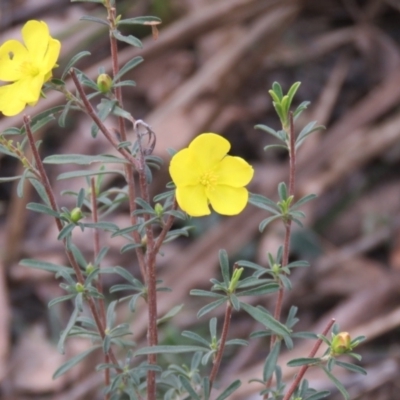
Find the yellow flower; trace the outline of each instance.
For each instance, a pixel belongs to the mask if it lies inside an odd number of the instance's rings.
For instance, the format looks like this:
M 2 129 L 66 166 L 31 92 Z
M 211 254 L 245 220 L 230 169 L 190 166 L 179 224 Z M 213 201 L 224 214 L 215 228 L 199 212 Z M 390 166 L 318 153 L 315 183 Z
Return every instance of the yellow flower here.
M 22 27 L 22 35 L 24 44 L 16 40 L 10 40 L 4 43 L 0 48 L 0 80 L 11 83 L 0 87 L 0 111 L 7 116 L 12 116 L 21 112 L 28 104 L 32 106 L 36 104 L 39 99 L 42 87 L 45 82 L 51 78 L 51 71 L 56 65 L 61 46 L 59 41 L 54 39 L 50 36 L 48 27 L 45 22 L 30 20 Z
M 169 171 L 176 188 L 176 198 L 181 209 L 191 216 L 202 216 L 210 214 L 209 203 L 217 213 L 225 215 L 236 215 L 244 209 L 248 201 L 248 191 L 244 186 L 250 182 L 254 173 L 253 169 L 243 158 L 226 155 L 231 147 L 229 142 L 221 136 L 213 133 L 203 133 L 197 137 L 184 149 L 174 155 L 170 164 Z

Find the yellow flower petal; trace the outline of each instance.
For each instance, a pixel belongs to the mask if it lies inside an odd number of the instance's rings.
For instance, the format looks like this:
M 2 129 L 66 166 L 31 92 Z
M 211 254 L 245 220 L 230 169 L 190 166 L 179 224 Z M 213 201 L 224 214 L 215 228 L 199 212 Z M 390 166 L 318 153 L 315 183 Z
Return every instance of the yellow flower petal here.
M 29 54 L 26 48 L 19 42 L 15 40 L 9 40 L 3 44 L 0 48 L 0 80 L 7 81 L 11 82 L 20 79 L 22 74 L 20 66 L 29 59 Z
M 42 61 L 42 64 L 43 72 L 47 74 L 49 72 L 54 68 L 57 66 L 56 63 L 60 54 L 61 44 L 59 41 L 52 38 L 50 38 L 47 51 Z M 51 77 L 51 73 L 50 75 L 47 77 Z
M 216 212 L 223 215 L 236 215 L 240 213 L 245 207 L 248 201 L 248 192 L 246 188 L 240 187 L 234 187 L 222 185 L 219 185 L 210 191 L 207 191 L 207 196 L 210 201 L 211 205 Z
M 216 175 L 218 175 L 218 185 L 225 185 L 235 187 L 242 187 L 248 184 L 251 180 L 254 174 L 253 168 L 243 159 L 239 157 L 230 156 L 226 156 L 218 165 L 218 166 L 215 170 Z
M 190 144 L 189 148 L 194 154 L 202 170 L 206 170 L 212 168 L 219 162 L 223 159 L 230 149 L 230 144 L 228 140 L 221 136 L 214 133 L 204 133 L 196 137 Z
M 14 96 L 14 93 L 23 91 L 23 85 L 21 85 L 21 80 L 14 83 L 0 87 L 0 111 L 6 116 L 13 116 L 18 114 L 24 109 L 26 105 L 26 101 L 17 96 Z
M 22 34 L 24 42 L 27 48 L 30 55 L 32 61 L 38 66 L 42 63 L 48 49 L 50 36 L 48 27 L 45 22 L 41 21 L 30 20 L 23 26 L 22 30 Z
M 24 80 L 25 92 L 25 94 L 20 94 L 21 96 L 30 106 L 34 106 L 38 101 L 40 97 L 41 91 L 41 89 L 44 83 L 44 76 L 42 75 L 37 75 L 37 76 Z
M 201 173 L 198 162 L 193 152 L 187 148 L 180 151 L 173 156 L 170 163 L 169 170 L 172 179 L 176 186 L 198 185 L 199 179 Z
M 199 184 L 195 186 L 188 186 L 178 187 L 176 190 L 176 198 L 179 205 L 181 209 L 191 216 L 197 217 L 211 214 L 208 204 L 208 201 L 205 192 L 205 188 Z

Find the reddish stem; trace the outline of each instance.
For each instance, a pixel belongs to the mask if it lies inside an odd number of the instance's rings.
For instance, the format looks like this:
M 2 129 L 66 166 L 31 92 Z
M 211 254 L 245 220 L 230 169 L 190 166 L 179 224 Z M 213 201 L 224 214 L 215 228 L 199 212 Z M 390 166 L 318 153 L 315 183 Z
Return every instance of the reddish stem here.
M 223 327 L 221 335 L 220 343 L 218 347 L 217 353 L 214 361 L 212 370 L 210 374 L 210 387 L 212 387 L 219 369 L 223 355 L 226 342 L 229 329 L 232 312 L 232 306 L 230 302 L 228 302 L 226 308 Z
M 294 196 L 295 192 L 296 155 L 295 142 L 296 142 L 294 124 L 293 114 L 291 111 L 289 114 L 289 192 L 289 196 Z M 281 266 L 284 267 L 288 265 L 289 261 L 291 230 L 292 222 L 290 218 L 286 221 L 284 221 L 285 227 L 285 233 Z M 280 321 L 284 294 L 284 287 L 281 281 L 277 297 L 274 313 L 274 318 L 278 321 Z M 271 351 L 277 339 L 277 335 L 271 335 L 270 349 Z M 272 384 L 272 376 L 266 384 L 266 388 L 270 388 Z M 268 399 L 268 395 L 264 394 L 264 400 Z
M 298 386 L 304 376 L 306 372 L 309 367 L 308 365 L 303 365 L 300 369 L 300 370 L 292 384 L 287 392 L 284 397 L 283 400 L 289 400 L 292 395 Z M 310 358 L 314 357 L 323 341 L 321 340 L 323 339 L 318 339 L 311 351 L 308 357 Z M 327 335 L 335 322 L 335 319 L 332 319 L 328 324 L 324 331 L 323 331 L 322 335 L 325 336 Z
M 91 196 L 92 214 L 93 222 L 98 224 L 98 213 L 96 193 L 96 188 L 95 179 L 93 176 L 91 179 Z M 93 235 L 94 258 L 95 260 L 100 252 L 100 238 L 98 229 L 94 229 Z M 100 310 L 100 315 L 102 320 L 103 326 L 106 326 L 106 313 L 105 306 L 103 298 L 99 298 L 98 302 Z M 96 285 L 97 291 L 101 294 L 103 294 L 102 275 L 99 273 L 96 280 Z M 106 368 L 104 371 L 105 382 L 106 386 L 110 386 L 110 369 Z M 104 354 L 106 365 L 110 362 L 108 354 Z M 106 400 L 110 399 L 110 394 L 106 394 Z M 98 266 L 99 269 L 101 267 L 100 262 Z
M 34 140 L 33 134 L 30 127 L 30 118 L 24 115 L 23 119 L 29 144 L 35 161 L 36 167 L 39 172 L 40 180 L 43 185 L 49 200 L 51 208 L 55 211 L 59 212 L 55 199 L 55 197 L 46 172 L 44 167 Z M 94 301 L 92 297 L 85 297 L 96 325 L 99 333 L 103 340 L 105 337 L 105 328 L 99 314 Z M 77 281 L 82 285 L 84 285 L 84 277 L 80 268 L 72 252 L 66 247 L 66 238 L 63 241 L 67 257 L 77 277 Z M 110 348 L 109 354 L 111 360 L 117 367 L 118 362 L 112 350 Z M 62 231 L 63 226 L 59 218 L 55 218 L 56 225 L 59 231 Z

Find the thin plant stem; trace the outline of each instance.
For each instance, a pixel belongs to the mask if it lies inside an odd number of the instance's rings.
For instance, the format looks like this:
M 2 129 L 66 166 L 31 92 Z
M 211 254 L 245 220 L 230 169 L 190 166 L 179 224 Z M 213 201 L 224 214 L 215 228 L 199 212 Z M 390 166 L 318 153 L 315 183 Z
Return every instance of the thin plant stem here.
M 98 223 L 99 219 L 98 216 L 98 212 L 96 192 L 96 186 L 95 179 L 93 176 L 90 181 L 91 183 L 91 195 L 92 217 L 94 223 Z M 94 229 L 93 236 L 94 259 L 96 259 L 100 252 L 100 237 L 98 229 Z M 104 326 L 106 326 L 106 313 L 105 306 L 103 298 L 99 298 L 98 302 L 100 310 L 100 315 Z M 96 285 L 97 291 L 101 294 L 103 294 L 102 275 L 99 273 L 96 280 Z M 108 387 L 110 384 L 110 369 L 106 368 L 104 371 L 104 375 L 105 385 Z M 104 354 L 104 361 L 107 365 L 110 362 L 108 354 Z M 110 395 L 109 392 L 106 396 L 106 400 L 110 400 Z M 100 262 L 98 266 L 99 269 L 101 267 Z
M 154 249 L 154 239 L 153 228 L 149 223 L 146 227 L 146 255 L 143 261 L 143 251 L 139 248 L 140 255 L 137 251 L 143 277 L 147 284 L 148 292 L 148 346 L 158 345 L 157 313 L 156 275 Z M 136 209 L 135 196 L 135 185 L 133 165 L 135 165 L 139 175 L 139 185 L 142 198 L 148 203 L 150 202 L 148 187 L 145 172 L 145 164 L 144 155 L 141 146 L 141 138 L 138 133 L 137 138 L 139 146 L 139 165 L 133 164 L 125 166 L 125 173 L 128 186 L 131 221 L 133 225 L 137 223 L 137 219 L 134 213 Z M 112 32 L 115 28 L 116 12 L 115 8 L 111 7 L 110 1 L 106 0 L 106 5 L 110 27 L 109 33 L 110 37 L 111 54 L 113 75 L 115 77 L 119 70 L 117 41 Z M 147 396 L 148 400 L 156 400 L 156 378 L 155 371 L 147 371 Z M 120 117 L 118 119 L 119 129 L 122 141 L 126 141 L 126 130 L 124 118 Z M 118 87 L 113 90 L 120 107 L 123 108 L 122 88 Z M 156 364 L 158 357 L 154 354 L 148 354 L 148 360 L 149 364 Z M 138 232 L 134 230 L 134 240 L 140 243 L 141 239 Z M 150 218 L 148 214 L 143 214 L 146 222 Z M 135 127 L 135 121 L 132 117 L 132 122 Z
M 218 347 L 217 353 L 214 361 L 212 370 L 210 374 L 210 387 L 212 387 L 219 369 L 224 351 L 225 346 L 229 329 L 232 312 L 232 306 L 229 301 L 226 306 L 223 327 L 221 335 L 220 343 Z
M 78 104 L 85 109 L 90 117 L 99 128 L 106 138 L 114 148 L 120 152 L 125 159 L 135 166 L 137 165 L 137 161 L 127 150 L 123 148 L 119 148 L 119 142 L 114 136 L 107 128 L 101 120 L 97 115 L 91 104 L 88 99 L 73 67 L 70 71 L 70 74 L 73 80 L 77 90 L 81 98 L 82 104 Z
M 24 115 L 23 119 L 29 145 L 31 149 L 33 157 L 35 161 L 36 167 L 39 173 L 41 183 L 43 185 L 53 211 L 59 212 L 53 191 L 34 140 L 33 134 L 30 125 L 30 118 Z M 105 327 L 102 321 L 93 298 L 89 296 L 85 296 L 94 320 L 101 338 L 105 339 Z M 67 257 L 76 275 L 78 282 L 82 285 L 84 285 L 84 277 L 80 268 L 72 252 L 66 247 L 66 238 L 63 241 Z M 118 362 L 111 348 L 108 353 L 112 362 L 118 367 Z M 59 231 L 62 231 L 63 226 L 59 218 L 55 218 L 56 225 Z M 123 370 L 117 367 L 116 367 L 117 370 Z
M 300 370 L 292 384 L 287 392 L 284 397 L 283 400 L 289 400 L 292 395 L 300 383 L 306 372 L 309 367 L 309 365 L 303 365 L 300 369 Z M 313 358 L 314 357 L 323 341 L 321 340 L 323 339 L 318 339 L 311 351 L 308 357 Z M 324 336 L 326 336 L 329 332 L 335 322 L 335 319 L 331 319 L 324 330 L 322 334 Z
M 294 196 L 295 192 L 296 162 L 295 134 L 293 114 L 291 111 L 289 114 L 289 196 Z M 285 267 L 289 262 L 290 243 L 292 222 L 290 218 L 284 222 L 285 228 L 285 232 L 283 248 L 283 252 L 281 266 Z M 284 294 L 285 289 L 281 281 L 280 286 L 277 296 L 277 299 L 275 304 L 274 317 L 277 321 L 280 321 Z M 271 351 L 277 339 L 277 335 L 271 335 L 270 349 Z M 272 376 L 266 384 L 266 388 L 270 388 L 272 384 Z M 263 396 L 264 400 L 268 399 L 268 393 Z

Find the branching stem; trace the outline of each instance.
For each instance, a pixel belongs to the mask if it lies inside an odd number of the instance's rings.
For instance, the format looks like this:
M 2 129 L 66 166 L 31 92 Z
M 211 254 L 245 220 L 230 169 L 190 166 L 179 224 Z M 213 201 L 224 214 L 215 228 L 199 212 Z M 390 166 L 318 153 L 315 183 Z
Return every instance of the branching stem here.
M 308 365 L 303 365 L 300 369 L 295 379 L 287 392 L 284 397 L 283 400 L 289 400 L 296 389 L 300 383 L 306 372 L 309 367 Z M 311 351 L 308 357 L 313 358 L 317 352 L 319 348 L 322 343 L 322 339 L 318 339 Z M 325 329 L 322 334 L 323 336 L 327 336 L 327 335 L 335 322 L 335 319 L 331 319 L 327 325 Z

